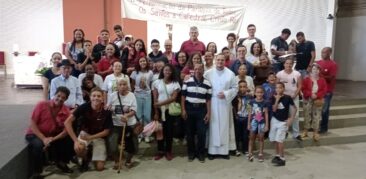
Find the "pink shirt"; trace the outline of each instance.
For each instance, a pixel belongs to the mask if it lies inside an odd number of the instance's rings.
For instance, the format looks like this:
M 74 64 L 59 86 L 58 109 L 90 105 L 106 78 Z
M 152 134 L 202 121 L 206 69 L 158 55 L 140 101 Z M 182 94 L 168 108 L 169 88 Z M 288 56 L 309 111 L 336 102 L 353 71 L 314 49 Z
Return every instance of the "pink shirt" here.
M 164 53 L 168 59 L 169 63 L 173 65 L 174 66 L 176 66 L 178 63 L 176 58 L 175 57 L 176 54 L 173 52 L 172 52 L 168 55 L 167 51 L 166 53 L 165 51 Z M 169 57 L 170 55 L 171 57 L 172 58 Z
M 333 60 L 320 60 L 316 62 L 321 66 L 320 76 L 324 77 L 325 76 L 331 76 L 334 78 L 330 79 L 326 79 L 325 77 L 327 84 L 327 92 L 333 92 L 335 87 L 337 70 L 337 65 L 335 61 Z
M 51 103 L 51 101 L 42 101 L 37 104 L 32 113 L 31 118 L 36 124 L 38 128 L 43 135 L 47 137 L 54 136 L 60 133 L 64 128 L 64 124 L 65 120 L 69 117 L 70 113 L 70 112 L 67 106 L 63 105 L 60 110 L 57 114 L 56 117 L 56 122 L 52 117 L 51 112 L 49 108 L 49 106 Z M 34 134 L 30 127 L 29 127 L 27 131 L 27 134 Z
M 205 51 L 206 47 L 205 49 L 205 44 L 202 42 L 198 40 L 194 42 L 192 40 L 188 40 L 184 42 L 183 42 L 181 46 L 180 51 L 184 51 L 185 52 L 190 56 L 194 53 L 196 52 L 200 52 L 202 54 L 200 55 L 204 55 Z
M 286 70 L 281 70 L 283 71 L 278 72 L 276 76 L 279 81 L 285 84 L 285 89 L 284 94 L 291 96 L 293 96 L 297 90 L 297 88 L 298 78 L 302 76 L 301 75 L 298 71 L 294 70 L 289 74 L 284 71 Z

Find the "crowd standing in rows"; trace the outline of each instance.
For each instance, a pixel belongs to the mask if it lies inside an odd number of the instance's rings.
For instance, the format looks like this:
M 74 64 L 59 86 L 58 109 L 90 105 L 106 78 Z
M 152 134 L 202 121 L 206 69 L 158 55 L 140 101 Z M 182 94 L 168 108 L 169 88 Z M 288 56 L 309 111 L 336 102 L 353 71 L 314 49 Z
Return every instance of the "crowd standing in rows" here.
M 198 40 L 199 32 L 197 27 L 191 27 L 189 33 L 190 39 L 183 42 L 179 52 L 172 52 L 172 40 L 164 40 L 165 52 L 160 51 L 160 41 L 153 39 L 150 45 L 152 52 L 148 54 L 143 40 L 124 35 L 120 25 L 113 27 L 116 37 L 111 43 L 109 30 L 100 30 L 100 42 L 93 46 L 92 42 L 84 39 L 85 33 L 80 29 L 75 29 L 73 42 L 67 43 L 65 50 L 66 59 L 62 59 L 62 54 L 58 52 L 52 54 L 51 59 L 53 66 L 42 75 L 44 101 L 39 102 L 32 113 L 30 126 L 25 138 L 30 143 L 31 160 L 35 176 L 39 176 L 44 165 L 46 150 L 51 161 L 55 161 L 58 168 L 67 173 L 73 172 L 67 165 L 70 160 L 78 164 L 77 157 L 82 159 L 80 166 L 80 171 L 87 171 L 92 160 L 96 170 L 102 171 L 108 158 L 115 162 L 114 169 L 118 168 L 122 162 L 129 167 L 133 167 L 133 156 L 138 152 L 138 143 L 144 141 L 148 143 L 154 140 L 158 143 L 154 160 L 159 160 L 164 157 L 168 160 L 173 160 L 173 138 L 186 139 L 188 160 L 192 161 L 196 158 L 203 163 L 207 157 L 211 160 L 218 158 L 230 159 L 230 155 L 239 156 L 243 154 L 250 161 L 254 160 L 254 143 L 258 139 L 259 143 L 258 162 L 264 162 L 264 140 L 268 137 L 275 145 L 276 152 L 271 162 L 278 166 L 285 166 L 284 142 L 290 128 L 294 139 L 299 141 L 308 136 L 308 132 L 313 129 L 313 139 L 318 142 L 320 134 L 328 132 L 329 108 L 335 84 L 337 65 L 331 58 L 332 48 L 324 47 L 321 52 L 321 59 L 315 62 L 315 46 L 313 42 L 306 40 L 303 32 L 298 32 L 294 41 L 289 45 L 286 40 L 291 36 L 290 29 L 283 29 L 280 35 L 272 40 L 269 49 L 274 58 L 269 57 L 264 45 L 260 39 L 255 36 L 256 26 L 251 24 L 247 26 L 248 37 L 238 39 L 233 32 L 227 35 L 228 46 L 219 51 L 214 41 L 206 45 Z M 305 126 L 302 135 L 300 131 L 298 113 L 300 97 L 303 102 Z M 139 124 L 147 127 L 155 125 L 151 134 L 136 132 Z M 125 161 L 119 160 L 119 146 L 122 135 L 124 143 L 121 145 L 126 153 Z

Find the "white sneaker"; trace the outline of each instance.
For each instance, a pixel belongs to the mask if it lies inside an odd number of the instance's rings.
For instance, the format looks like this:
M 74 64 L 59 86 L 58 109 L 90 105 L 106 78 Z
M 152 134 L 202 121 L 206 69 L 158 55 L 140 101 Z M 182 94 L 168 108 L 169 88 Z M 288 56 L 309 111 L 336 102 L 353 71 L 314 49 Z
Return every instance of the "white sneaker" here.
M 144 140 L 147 144 L 148 143 L 150 142 L 150 138 L 149 137 L 145 137 Z

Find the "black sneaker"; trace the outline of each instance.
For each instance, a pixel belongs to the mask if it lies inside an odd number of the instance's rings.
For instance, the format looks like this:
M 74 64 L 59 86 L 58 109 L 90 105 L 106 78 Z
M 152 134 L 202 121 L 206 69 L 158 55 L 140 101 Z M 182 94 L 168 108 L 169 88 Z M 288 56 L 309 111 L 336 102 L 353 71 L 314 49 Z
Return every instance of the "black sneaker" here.
M 215 158 L 215 156 L 214 155 L 210 155 L 209 153 L 208 158 L 210 160 L 214 160 Z
M 295 138 L 296 140 L 301 142 L 302 141 L 303 141 L 300 135 Z
M 275 156 L 272 160 L 271 162 L 273 163 L 277 163 L 280 159 L 281 160 L 279 156 Z
M 188 156 L 188 161 L 191 162 L 196 158 L 193 156 Z
M 79 168 L 80 173 L 81 172 L 85 172 L 89 170 L 89 161 L 87 161 L 83 160 L 81 166 Z
M 231 150 L 230 152 L 229 150 L 229 155 L 234 156 L 236 155 L 236 150 Z
M 198 160 L 202 163 L 206 162 L 205 161 L 205 157 L 202 155 L 198 157 Z
M 285 166 L 286 162 L 286 161 L 279 158 L 279 159 L 275 164 L 275 166 Z
M 230 155 L 222 155 L 222 158 L 228 160 L 230 160 Z
M 56 165 L 56 167 L 60 169 L 63 173 L 73 173 L 73 170 L 72 170 L 68 167 L 66 163 L 62 162 L 58 162 Z
M 326 134 L 328 132 L 325 130 L 321 130 L 317 133 L 322 134 Z

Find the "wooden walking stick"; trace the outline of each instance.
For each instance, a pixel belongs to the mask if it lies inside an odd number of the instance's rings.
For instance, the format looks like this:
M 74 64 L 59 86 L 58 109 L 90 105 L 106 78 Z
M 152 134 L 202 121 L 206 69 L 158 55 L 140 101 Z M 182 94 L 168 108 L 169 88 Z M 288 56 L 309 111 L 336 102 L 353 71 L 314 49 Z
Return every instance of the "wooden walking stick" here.
M 124 147 L 125 145 L 124 146 L 125 131 L 127 123 L 123 126 L 122 135 L 121 142 L 120 153 L 119 157 L 118 172 L 116 173 L 120 173 L 120 172 L 122 165 L 122 160 Z

